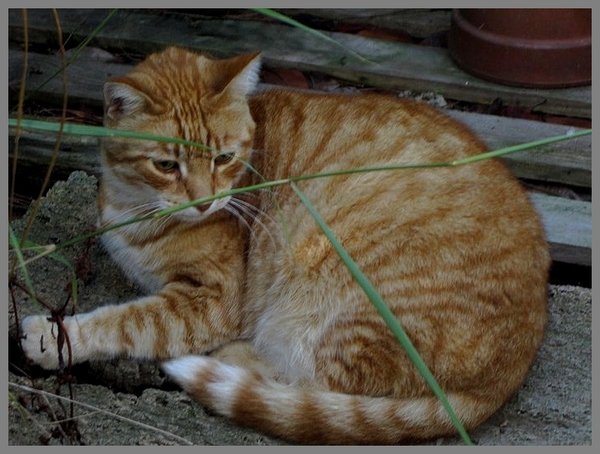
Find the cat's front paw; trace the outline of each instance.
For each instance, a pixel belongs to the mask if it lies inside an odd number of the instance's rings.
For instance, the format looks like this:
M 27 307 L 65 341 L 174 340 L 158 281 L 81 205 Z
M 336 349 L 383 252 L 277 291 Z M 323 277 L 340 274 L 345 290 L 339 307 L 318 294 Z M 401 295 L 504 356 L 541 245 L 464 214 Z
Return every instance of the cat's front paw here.
M 49 321 L 47 316 L 29 316 L 22 319 L 21 326 L 22 337 L 21 344 L 26 355 L 30 359 L 36 364 L 45 369 L 51 370 L 58 369 L 59 365 L 58 348 L 57 344 L 58 330 L 57 324 Z

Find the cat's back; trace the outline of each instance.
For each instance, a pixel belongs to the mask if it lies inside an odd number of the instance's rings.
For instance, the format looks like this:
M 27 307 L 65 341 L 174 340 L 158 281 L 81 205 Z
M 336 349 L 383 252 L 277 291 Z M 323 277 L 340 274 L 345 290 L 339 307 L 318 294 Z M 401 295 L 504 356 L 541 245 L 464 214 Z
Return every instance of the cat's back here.
M 506 216 L 521 218 L 515 227 L 515 234 L 522 229 L 539 236 L 541 226 L 529 198 L 514 176 L 497 160 L 489 159 L 469 164 L 453 165 L 455 161 L 486 152 L 486 147 L 468 128 L 437 110 L 421 103 L 377 95 L 342 96 L 276 91 L 257 95 L 250 100 L 250 106 L 257 125 L 255 146 L 256 166 L 267 181 L 300 176 L 349 172 L 344 175 L 327 176 L 299 182 L 300 186 L 328 219 L 333 222 L 348 220 L 358 227 L 367 220 L 397 224 L 415 217 L 436 215 L 439 221 L 442 213 L 455 213 L 456 217 L 477 216 L 479 225 L 485 225 Z M 279 197 L 296 199 L 287 185 L 276 189 Z M 342 207 L 354 209 L 345 212 Z
M 459 357 L 463 354 L 480 354 L 488 359 L 500 351 L 531 357 L 539 344 L 544 327 L 547 273 L 550 259 L 542 225 L 525 191 L 507 169 L 497 160 L 486 160 L 464 165 L 439 165 L 487 151 L 480 141 L 465 127 L 428 106 L 377 96 L 327 96 L 277 92 L 255 96 L 250 104 L 257 125 L 256 168 L 269 180 L 365 168 L 375 170 L 297 181 L 298 186 L 398 317 L 405 317 L 407 328 L 426 355 Z M 271 220 L 256 228 L 249 257 L 249 301 L 260 306 L 262 301 L 280 301 L 263 314 L 260 336 L 282 346 L 297 325 L 306 328 L 302 321 L 316 310 L 324 320 L 339 318 L 358 323 L 371 306 L 290 185 L 281 185 L 263 200 L 262 208 Z M 469 332 L 461 342 L 448 344 L 446 354 L 435 346 L 445 342 L 446 332 Z M 368 323 L 382 323 L 375 314 Z M 443 320 L 447 328 L 432 328 Z M 301 294 L 303 303 L 292 303 Z M 291 322 L 297 311 L 298 321 Z M 480 342 L 476 353 L 471 349 Z
M 377 146 L 361 155 L 363 164 L 379 159 L 393 158 L 396 163 L 415 164 L 428 162 L 429 158 L 439 162 L 464 157 L 484 151 L 485 147 L 478 141 L 468 129 L 439 111 L 423 103 L 376 94 L 356 95 L 337 95 L 274 90 L 262 93 L 251 98 L 250 105 L 253 116 L 258 123 L 257 142 L 268 144 L 284 144 L 292 146 L 287 152 L 312 149 L 311 157 L 317 154 L 323 156 L 333 153 L 342 162 L 346 162 L 352 156 L 370 146 Z M 296 152 L 294 158 L 302 160 L 303 156 Z M 416 149 L 419 144 L 430 144 Z

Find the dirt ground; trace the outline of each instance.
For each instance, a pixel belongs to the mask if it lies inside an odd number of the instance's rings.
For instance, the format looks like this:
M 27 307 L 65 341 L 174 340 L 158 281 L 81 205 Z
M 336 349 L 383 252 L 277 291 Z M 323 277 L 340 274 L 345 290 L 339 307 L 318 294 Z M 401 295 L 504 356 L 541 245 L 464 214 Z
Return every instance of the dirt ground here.
M 167 381 L 155 364 L 122 360 L 77 366 L 73 372 L 77 382 L 69 386 L 65 379 L 33 369 L 27 370 L 16 344 L 15 307 L 18 317 L 46 311 L 41 305 L 33 302 L 20 291 L 15 291 L 16 305 L 9 304 L 10 348 L 8 445 L 71 444 L 100 445 L 271 445 L 283 442 L 232 424 L 222 418 L 207 413 L 204 408 Z M 550 286 L 549 321 L 546 338 L 527 380 L 512 400 L 484 425 L 470 434 L 475 443 L 481 445 L 591 445 L 592 436 L 591 423 L 591 289 L 567 286 Z M 94 226 L 96 213 L 95 200 L 97 180 L 81 172 L 74 172 L 67 182 L 58 183 L 44 200 L 31 233 L 31 239 L 41 244 L 57 243 L 79 236 Z M 78 311 L 84 312 L 102 304 L 125 301 L 139 294 L 138 289 L 121 274 L 95 241 L 82 243 L 61 253 L 75 264 L 77 274 L 86 280 L 79 288 Z M 64 303 L 68 292 L 71 271 L 57 260 L 43 258 L 28 267 L 40 298 L 56 307 Z M 450 445 L 463 443 L 459 437 L 434 440 L 434 444 Z M 13 223 L 17 233 L 23 229 L 24 220 Z M 58 393 L 64 400 L 51 396 Z M 41 391 L 29 392 L 31 387 Z

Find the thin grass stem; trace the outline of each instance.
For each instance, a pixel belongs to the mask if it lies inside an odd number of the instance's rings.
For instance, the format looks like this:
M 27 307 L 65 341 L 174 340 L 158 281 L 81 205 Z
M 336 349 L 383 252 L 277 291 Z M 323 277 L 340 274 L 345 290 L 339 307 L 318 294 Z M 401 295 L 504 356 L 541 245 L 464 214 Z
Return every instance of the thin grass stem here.
M 210 147 L 200 143 L 178 138 L 172 138 L 156 135 L 124 130 L 113 129 L 102 126 L 85 125 L 70 123 L 65 123 L 62 129 L 63 133 L 68 135 L 83 136 L 105 138 L 123 138 L 154 141 L 164 143 L 170 143 L 188 146 L 213 151 L 217 151 Z M 21 119 L 19 123 L 16 118 L 8 118 L 8 127 L 17 127 L 18 124 L 21 129 L 25 129 L 38 130 L 48 132 L 59 132 L 59 123 L 41 120 Z
M 340 47 L 361 61 L 377 65 L 377 63 L 370 60 L 360 54 L 325 34 L 303 24 L 289 17 L 271 9 L 265 8 L 253 8 L 253 10 L 264 15 L 288 24 L 322 39 L 336 46 Z
M 27 266 L 20 246 L 20 242 L 11 226 L 9 224 L 9 242 L 12 247 L 16 257 L 16 262 L 18 266 L 22 271 L 25 282 L 26 287 L 30 293 L 35 303 L 39 304 L 35 296 L 35 292 L 32 280 L 27 269 Z

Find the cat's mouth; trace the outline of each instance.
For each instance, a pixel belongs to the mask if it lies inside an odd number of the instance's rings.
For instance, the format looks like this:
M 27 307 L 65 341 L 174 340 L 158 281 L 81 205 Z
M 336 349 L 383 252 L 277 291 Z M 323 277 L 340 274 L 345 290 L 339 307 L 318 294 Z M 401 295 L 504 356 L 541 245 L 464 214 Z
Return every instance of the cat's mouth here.
M 214 201 L 189 207 L 183 210 L 177 212 L 178 216 L 182 219 L 189 221 L 199 221 L 205 219 L 212 214 L 224 208 L 229 202 L 231 195 L 223 198 L 214 200 Z
M 205 203 L 207 204 L 197 205 L 195 206 L 196 210 L 197 210 L 201 213 L 204 213 L 209 210 L 212 205 L 212 203 Z

